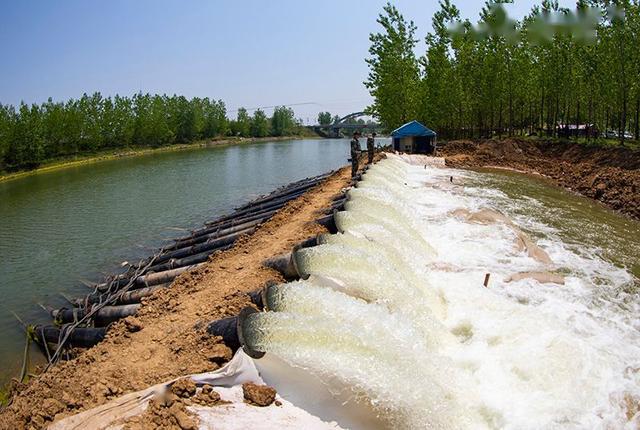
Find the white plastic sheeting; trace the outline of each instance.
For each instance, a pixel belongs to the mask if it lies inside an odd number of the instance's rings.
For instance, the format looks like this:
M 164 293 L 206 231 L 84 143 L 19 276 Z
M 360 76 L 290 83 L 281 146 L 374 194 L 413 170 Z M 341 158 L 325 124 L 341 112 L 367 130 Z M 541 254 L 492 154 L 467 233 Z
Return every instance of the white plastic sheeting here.
M 264 384 L 252 359 L 240 349 L 228 364 L 217 371 L 189 376 L 199 385 L 210 384 L 220 394 L 221 399 L 230 403 L 210 407 L 194 406 L 187 408 L 198 415 L 201 429 L 232 430 L 243 430 L 250 427 L 254 430 L 285 429 L 340 430 L 336 423 L 326 423 L 277 395 L 280 406 L 273 404 L 268 407 L 257 407 L 244 403 L 242 384 L 248 382 Z M 150 387 L 144 390 L 122 396 L 110 402 L 59 421 L 50 426 L 50 430 L 79 430 L 118 429 L 123 428 L 125 420 L 144 413 L 150 400 L 166 391 L 173 380 Z

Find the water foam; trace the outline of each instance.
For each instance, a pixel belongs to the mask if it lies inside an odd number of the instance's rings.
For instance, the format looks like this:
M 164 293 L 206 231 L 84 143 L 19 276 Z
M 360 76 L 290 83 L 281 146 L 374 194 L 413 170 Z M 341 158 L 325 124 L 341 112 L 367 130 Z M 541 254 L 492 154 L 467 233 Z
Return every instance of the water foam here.
M 333 379 L 351 388 L 354 400 L 367 403 L 394 428 L 497 428 L 520 429 L 559 428 L 637 428 L 640 422 L 637 403 L 640 398 L 640 341 L 637 298 L 628 291 L 634 280 L 630 272 L 603 259 L 595 249 L 562 242 L 555 229 L 540 219 L 518 215 L 513 226 L 503 222 L 477 224 L 451 213 L 461 209 L 472 212 L 485 208 L 512 210 L 511 205 L 541 205 L 535 198 L 509 199 L 506 194 L 483 183 L 483 175 L 443 168 L 415 166 L 390 158 L 369 169 L 357 189 L 351 190 L 345 212 L 338 213 L 335 220 L 342 234 L 321 237 L 319 246 L 299 251 L 295 258 L 307 280 L 277 287 L 272 298 L 274 312 L 260 314 L 252 321 L 253 345 L 323 378 L 331 387 Z M 535 242 L 551 256 L 552 264 L 542 263 L 514 245 L 521 227 L 535 234 Z M 513 273 L 551 271 L 564 275 L 564 285 L 538 282 L 530 277 L 507 283 Z M 486 272 L 492 274 L 488 289 L 482 285 Z

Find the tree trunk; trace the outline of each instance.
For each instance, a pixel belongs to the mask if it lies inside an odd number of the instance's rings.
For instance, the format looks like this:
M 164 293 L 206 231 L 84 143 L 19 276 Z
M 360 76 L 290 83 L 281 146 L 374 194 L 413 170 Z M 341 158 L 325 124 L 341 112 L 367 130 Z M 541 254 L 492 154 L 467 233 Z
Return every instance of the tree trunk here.
M 559 98 L 560 97 L 556 96 L 555 105 L 554 115 L 552 123 L 553 123 L 552 134 L 555 137 L 557 137 L 557 128 L 559 109 Z
M 503 126 L 502 128 L 503 112 L 502 114 L 503 108 L 503 104 L 502 99 L 501 97 L 499 110 L 498 131 L 499 137 L 501 140 L 502 136 L 502 132 Z
M 540 112 L 539 119 L 540 121 L 539 126 L 539 130 L 542 131 L 544 126 L 544 87 L 542 88 L 541 99 Z
M 579 134 L 580 116 L 580 102 L 578 99 L 577 103 L 576 122 L 576 130 L 578 136 Z M 587 132 L 587 128 L 585 128 L 585 133 Z
M 590 129 L 588 135 L 587 134 L 587 139 L 589 139 L 594 131 L 595 127 L 591 128 L 591 124 L 593 124 L 594 123 L 593 118 L 593 92 L 592 90 L 589 99 L 588 120 L 589 126 L 590 124 Z
M 533 103 L 531 100 L 529 103 L 529 134 L 533 134 L 533 126 L 534 128 L 533 119 Z
M 635 123 L 635 131 L 634 136 L 635 134 L 635 140 L 638 141 L 640 140 L 640 95 L 636 97 L 636 102 Z

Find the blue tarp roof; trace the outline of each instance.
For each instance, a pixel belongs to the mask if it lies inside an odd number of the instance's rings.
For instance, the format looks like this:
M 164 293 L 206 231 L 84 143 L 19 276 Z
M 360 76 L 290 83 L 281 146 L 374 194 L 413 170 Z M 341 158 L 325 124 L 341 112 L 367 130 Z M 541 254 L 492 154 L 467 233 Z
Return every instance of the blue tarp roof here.
M 391 135 L 394 137 L 405 137 L 420 136 L 435 137 L 436 133 L 425 126 L 419 122 L 414 120 L 403 125 L 392 132 Z

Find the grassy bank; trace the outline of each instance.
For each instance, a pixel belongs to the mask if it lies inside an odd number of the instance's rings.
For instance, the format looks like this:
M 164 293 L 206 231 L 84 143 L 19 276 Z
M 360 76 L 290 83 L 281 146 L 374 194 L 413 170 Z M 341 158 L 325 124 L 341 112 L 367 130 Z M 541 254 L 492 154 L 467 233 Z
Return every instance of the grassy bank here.
M 111 160 L 119 158 L 139 156 L 148 154 L 166 152 L 231 145 L 258 143 L 297 139 L 303 138 L 308 136 L 285 136 L 281 137 L 245 138 L 223 137 L 225 138 L 201 140 L 186 144 L 178 144 L 154 148 L 144 147 L 132 147 L 124 149 L 111 149 L 78 155 L 48 160 L 35 169 L 29 170 L 23 170 L 15 172 L 4 172 L 0 171 L 0 182 L 8 181 L 46 172 L 98 162 Z

